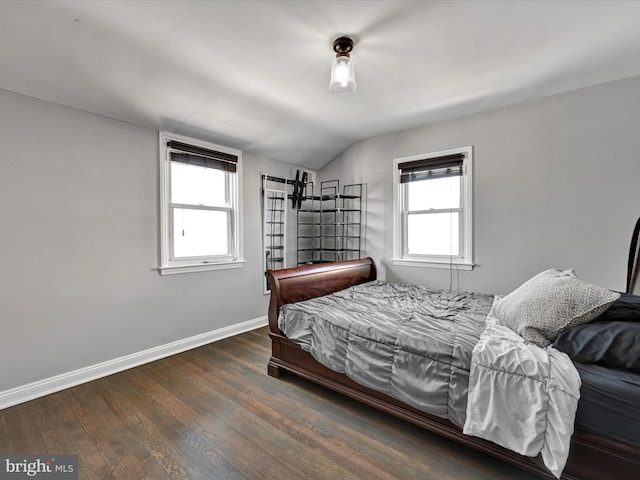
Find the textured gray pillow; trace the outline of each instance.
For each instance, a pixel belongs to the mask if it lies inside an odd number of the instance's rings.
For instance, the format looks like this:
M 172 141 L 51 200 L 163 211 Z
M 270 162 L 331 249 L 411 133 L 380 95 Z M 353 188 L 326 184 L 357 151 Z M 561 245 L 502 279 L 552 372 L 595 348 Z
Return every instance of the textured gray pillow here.
M 607 309 L 621 294 L 595 286 L 576 278 L 572 270 L 549 269 L 533 277 L 511 293 L 495 302 L 491 311 L 499 323 L 513 330 L 526 340 L 543 347 L 550 345 L 560 333 L 574 326 L 590 322 Z

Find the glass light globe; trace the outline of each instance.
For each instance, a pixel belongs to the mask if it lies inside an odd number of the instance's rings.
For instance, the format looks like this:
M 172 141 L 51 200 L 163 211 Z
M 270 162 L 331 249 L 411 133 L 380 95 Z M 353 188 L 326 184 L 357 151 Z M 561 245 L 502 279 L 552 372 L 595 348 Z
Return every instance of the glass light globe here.
M 353 63 L 348 55 L 342 55 L 335 58 L 331 66 L 331 78 L 329 88 L 331 93 L 344 94 L 354 93 L 357 87 L 355 77 Z

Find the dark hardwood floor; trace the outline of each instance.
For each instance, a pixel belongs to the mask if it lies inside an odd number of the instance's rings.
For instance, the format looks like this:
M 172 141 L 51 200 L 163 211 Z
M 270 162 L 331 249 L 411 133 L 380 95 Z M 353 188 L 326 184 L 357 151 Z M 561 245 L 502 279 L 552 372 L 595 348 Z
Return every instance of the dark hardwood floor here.
M 276 379 L 266 375 L 270 344 L 266 327 L 256 330 L 0 411 L 0 454 L 79 454 L 79 479 L 135 479 L 346 479 L 531 480 L 533 476 L 291 375 Z

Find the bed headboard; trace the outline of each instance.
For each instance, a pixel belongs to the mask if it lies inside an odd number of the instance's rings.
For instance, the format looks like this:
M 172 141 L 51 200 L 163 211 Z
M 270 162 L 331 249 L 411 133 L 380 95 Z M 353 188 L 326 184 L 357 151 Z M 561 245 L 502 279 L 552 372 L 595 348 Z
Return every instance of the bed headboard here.
M 362 283 L 375 280 L 377 275 L 375 264 L 372 258 L 368 257 L 363 259 L 307 265 L 295 268 L 268 271 L 271 293 L 269 309 L 269 322 L 271 331 L 275 333 L 281 333 L 277 325 L 277 320 L 279 309 L 282 305 L 301 301 L 329 294 Z

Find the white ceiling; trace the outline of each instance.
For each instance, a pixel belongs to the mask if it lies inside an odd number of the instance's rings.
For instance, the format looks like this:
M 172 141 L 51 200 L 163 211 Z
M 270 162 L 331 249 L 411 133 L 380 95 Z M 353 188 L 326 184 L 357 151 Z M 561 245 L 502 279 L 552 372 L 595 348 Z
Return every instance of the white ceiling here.
M 147 127 L 179 133 L 241 149 L 246 152 L 318 169 L 359 139 L 640 74 L 640 1 L 149 1 L 24 1 L 0 1 L 0 88 Z M 329 67 L 333 58 L 332 40 L 346 34 L 356 40 L 352 55 L 359 89 L 353 95 L 339 96 L 328 93 Z

